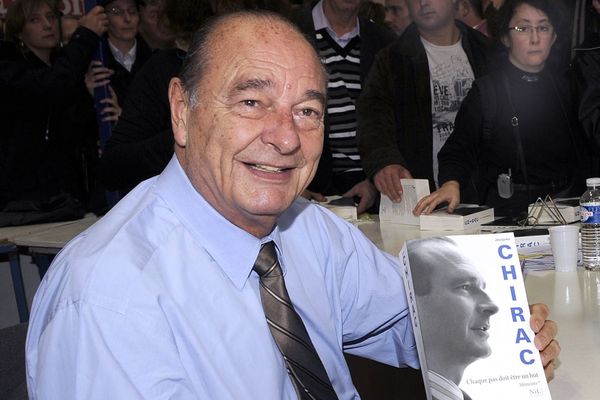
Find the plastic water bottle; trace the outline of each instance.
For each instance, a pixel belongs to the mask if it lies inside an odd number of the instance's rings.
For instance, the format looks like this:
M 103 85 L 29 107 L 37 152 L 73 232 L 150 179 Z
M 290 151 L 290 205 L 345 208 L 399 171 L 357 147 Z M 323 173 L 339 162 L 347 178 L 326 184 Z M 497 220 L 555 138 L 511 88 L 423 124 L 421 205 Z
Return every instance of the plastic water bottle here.
M 580 200 L 581 235 L 583 263 L 584 267 L 589 270 L 600 270 L 600 178 L 588 178 L 586 181 L 587 190 L 582 196 Z

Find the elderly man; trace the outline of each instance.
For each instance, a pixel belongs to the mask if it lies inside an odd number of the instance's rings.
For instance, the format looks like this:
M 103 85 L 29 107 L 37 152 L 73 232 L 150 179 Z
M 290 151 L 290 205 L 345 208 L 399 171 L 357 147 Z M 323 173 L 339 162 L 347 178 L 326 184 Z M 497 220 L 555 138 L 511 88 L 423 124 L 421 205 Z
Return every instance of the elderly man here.
M 312 47 L 290 23 L 276 15 L 245 12 L 222 17 L 205 26 L 194 38 L 180 78 L 172 80 L 169 91 L 176 155 L 161 175 L 142 183 L 97 224 L 70 243 L 51 267 L 35 298 L 27 341 L 28 386 L 31 399 L 175 398 L 180 399 L 358 399 L 342 352 L 346 351 L 395 366 L 418 364 L 398 262 L 378 250 L 356 229 L 320 207 L 298 197 L 313 176 L 322 149 L 326 76 Z M 555 326 L 538 313 L 539 326 L 544 325 L 543 348 L 551 344 Z

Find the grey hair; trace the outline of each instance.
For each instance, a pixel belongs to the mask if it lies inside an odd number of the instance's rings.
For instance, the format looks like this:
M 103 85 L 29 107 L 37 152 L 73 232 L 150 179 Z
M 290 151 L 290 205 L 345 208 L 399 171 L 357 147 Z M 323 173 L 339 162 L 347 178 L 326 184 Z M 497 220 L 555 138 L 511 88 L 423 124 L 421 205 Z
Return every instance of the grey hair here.
M 218 16 L 212 19 L 207 22 L 195 33 L 186 56 L 184 60 L 182 69 L 179 75 L 183 87 L 187 95 L 188 104 L 192 109 L 199 105 L 200 87 L 203 76 L 209 64 L 214 59 L 213 44 L 214 42 L 213 37 L 220 27 L 236 19 L 249 19 L 262 20 L 266 23 L 273 22 L 284 25 L 304 39 L 310 45 L 304 34 L 298 28 L 298 27 L 282 16 L 273 12 L 262 10 L 246 10 Z M 324 76 L 326 76 L 323 68 Z

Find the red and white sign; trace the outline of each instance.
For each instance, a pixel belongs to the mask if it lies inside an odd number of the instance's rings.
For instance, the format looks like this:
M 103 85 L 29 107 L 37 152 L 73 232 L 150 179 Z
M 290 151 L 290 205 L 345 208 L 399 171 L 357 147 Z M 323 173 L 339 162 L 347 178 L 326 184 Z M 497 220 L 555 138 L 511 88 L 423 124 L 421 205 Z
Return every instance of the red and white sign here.
M 62 3 L 60 7 L 61 11 L 66 15 L 72 14 L 75 15 L 82 15 L 84 12 L 84 0 L 62 0 Z M 7 10 L 10 5 L 14 0 L 0 0 L 0 16 L 3 17 L 6 15 Z

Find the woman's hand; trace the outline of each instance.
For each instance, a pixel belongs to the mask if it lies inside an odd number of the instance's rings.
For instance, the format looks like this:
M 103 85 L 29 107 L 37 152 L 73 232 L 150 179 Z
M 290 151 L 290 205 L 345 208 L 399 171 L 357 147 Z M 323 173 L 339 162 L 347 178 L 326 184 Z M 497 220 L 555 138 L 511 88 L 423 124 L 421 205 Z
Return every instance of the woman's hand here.
M 108 18 L 105 12 L 103 7 L 99 6 L 95 6 L 86 14 L 81 17 L 79 21 L 79 25 L 91 30 L 100 36 L 106 32 L 108 28 Z
M 448 212 L 452 213 L 456 207 L 460 202 L 460 184 L 456 181 L 448 181 L 442 185 L 439 189 L 429 195 L 422 198 L 417 204 L 413 212 L 414 215 L 429 214 L 441 203 L 446 202 L 448 203 Z
M 85 83 L 89 93 L 93 96 L 95 88 L 110 84 L 110 77 L 115 72 L 111 69 L 104 67 L 100 61 L 95 60 L 91 62 L 87 72 L 85 76 Z
M 116 122 L 122 113 L 122 109 L 119 105 L 117 95 L 110 85 L 109 88 L 110 97 L 104 99 L 99 102 L 108 106 L 102 109 L 101 113 L 103 116 L 102 121 Z

